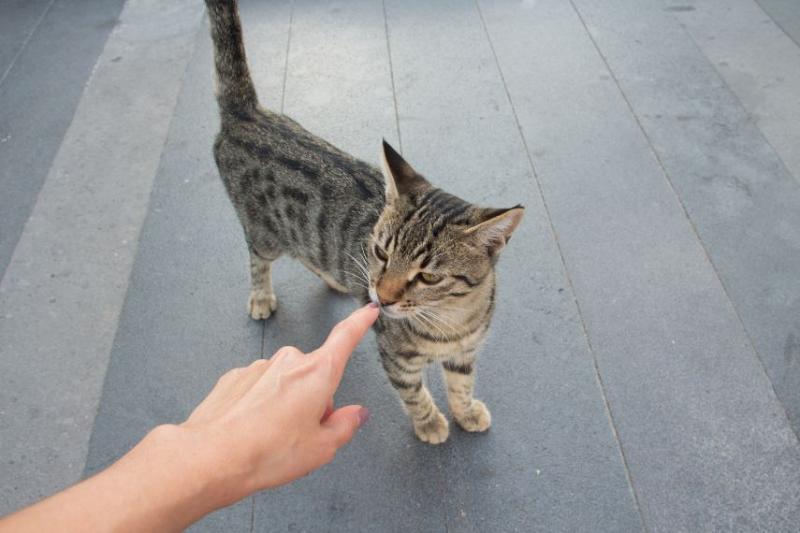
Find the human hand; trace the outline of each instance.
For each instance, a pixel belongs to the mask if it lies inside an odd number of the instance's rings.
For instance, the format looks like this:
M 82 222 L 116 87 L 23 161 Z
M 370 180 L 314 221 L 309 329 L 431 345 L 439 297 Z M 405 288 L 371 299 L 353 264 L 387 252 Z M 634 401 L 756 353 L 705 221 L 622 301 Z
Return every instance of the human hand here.
M 367 306 L 356 311 L 336 326 L 321 347 L 307 354 L 293 347 L 280 348 L 269 360 L 259 360 L 244 368 L 233 369 L 222 376 L 212 391 L 177 430 L 193 442 L 194 449 L 204 450 L 205 468 L 218 473 L 222 488 L 220 505 L 229 504 L 254 491 L 281 485 L 302 476 L 331 461 L 339 448 L 348 443 L 356 431 L 369 418 L 367 409 L 356 404 L 333 409 L 333 396 L 339 384 L 350 355 L 379 314 L 377 307 Z
M 377 307 L 368 306 L 356 311 L 334 328 L 323 345 L 307 355 L 294 348 L 281 348 L 270 360 L 259 360 L 245 368 L 234 369 L 223 375 L 214 388 L 182 425 L 159 425 L 122 458 L 102 472 L 43 501 L 0 520 L 0 531 L 33 532 L 54 530 L 67 531 L 179 531 L 214 510 L 233 503 L 257 490 L 278 486 L 304 475 L 331 461 L 339 448 L 348 443 L 367 417 L 367 410 L 356 404 L 333 410 L 333 398 L 350 355 L 379 314 Z

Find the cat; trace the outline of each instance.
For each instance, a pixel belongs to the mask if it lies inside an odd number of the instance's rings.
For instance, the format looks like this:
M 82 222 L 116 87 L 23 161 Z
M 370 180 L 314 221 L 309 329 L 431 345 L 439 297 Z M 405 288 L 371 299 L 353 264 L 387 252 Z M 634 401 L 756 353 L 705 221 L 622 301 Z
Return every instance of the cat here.
M 236 0 L 206 0 L 215 52 L 216 90 L 221 125 L 212 150 L 219 172 L 242 225 L 249 252 L 252 287 L 247 305 L 252 319 L 267 319 L 278 307 L 271 280 L 271 264 L 284 254 L 295 258 L 337 291 L 351 294 L 362 303 L 376 302 L 382 311 L 374 327 L 381 362 L 409 417 L 418 439 L 433 444 L 444 442 L 449 436 L 448 421 L 438 409 L 423 382 L 423 370 L 430 362 L 440 362 L 444 371 L 449 407 L 455 421 L 466 431 L 481 432 L 490 429 L 491 414 L 483 402 L 473 398 L 476 353 L 486 336 L 495 306 L 495 265 L 499 255 L 523 217 L 524 208 L 493 209 L 476 206 L 433 186 L 384 140 L 380 154 L 381 170 L 351 156 L 305 130 L 290 117 L 261 108 L 248 70 Z

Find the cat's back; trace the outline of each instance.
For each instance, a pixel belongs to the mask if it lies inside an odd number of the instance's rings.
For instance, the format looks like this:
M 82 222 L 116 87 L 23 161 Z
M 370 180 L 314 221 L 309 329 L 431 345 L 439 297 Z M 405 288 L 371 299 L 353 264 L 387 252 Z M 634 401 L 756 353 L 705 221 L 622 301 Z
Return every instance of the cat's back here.
M 214 155 L 222 177 L 228 187 L 240 192 L 254 185 L 253 174 L 258 174 L 265 181 L 286 188 L 291 195 L 294 189 L 301 188 L 306 195 L 312 194 L 325 201 L 345 202 L 358 201 L 380 208 L 384 195 L 383 177 L 377 168 L 353 157 L 324 140 L 312 134 L 290 118 L 267 110 L 260 110 L 238 113 L 221 113 L 221 127 L 214 146 Z

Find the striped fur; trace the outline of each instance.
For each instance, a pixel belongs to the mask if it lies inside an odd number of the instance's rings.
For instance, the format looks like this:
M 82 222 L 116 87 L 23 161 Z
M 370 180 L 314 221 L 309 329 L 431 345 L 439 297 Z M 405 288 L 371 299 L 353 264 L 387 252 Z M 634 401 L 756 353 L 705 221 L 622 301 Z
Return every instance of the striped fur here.
M 350 293 L 363 303 L 371 299 L 381 304 L 382 314 L 375 326 L 381 360 L 392 386 L 396 389 L 421 440 L 436 444 L 448 438 L 448 424 L 421 380 L 424 367 L 435 360 L 443 363 L 451 413 L 462 428 L 469 431 L 486 431 L 492 420 L 484 404 L 473 398 L 475 355 L 488 330 L 495 302 L 494 263 L 522 216 L 523 208 L 483 209 L 434 187 L 384 141 L 380 170 L 347 154 L 310 133 L 288 117 L 260 108 L 248 70 L 235 0 L 206 0 L 214 45 L 221 128 L 214 145 L 214 156 L 222 179 L 242 225 L 251 258 L 252 289 L 247 307 L 253 319 L 266 319 L 278 307 L 271 281 L 271 263 L 284 255 L 294 257 L 336 290 Z

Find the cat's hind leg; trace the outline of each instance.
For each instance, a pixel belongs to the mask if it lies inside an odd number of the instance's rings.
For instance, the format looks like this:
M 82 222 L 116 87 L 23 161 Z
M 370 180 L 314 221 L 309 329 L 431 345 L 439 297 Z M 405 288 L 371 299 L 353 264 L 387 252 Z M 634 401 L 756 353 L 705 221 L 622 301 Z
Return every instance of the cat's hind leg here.
M 270 259 L 264 257 L 250 248 L 250 252 L 251 290 L 248 301 L 248 311 L 252 319 L 257 320 L 263 320 L 269 318 L 272 312 L 277 309 L 277 299 L 274 293 L 271 276 L 271 264 L 278 257 L 276 256 Z

